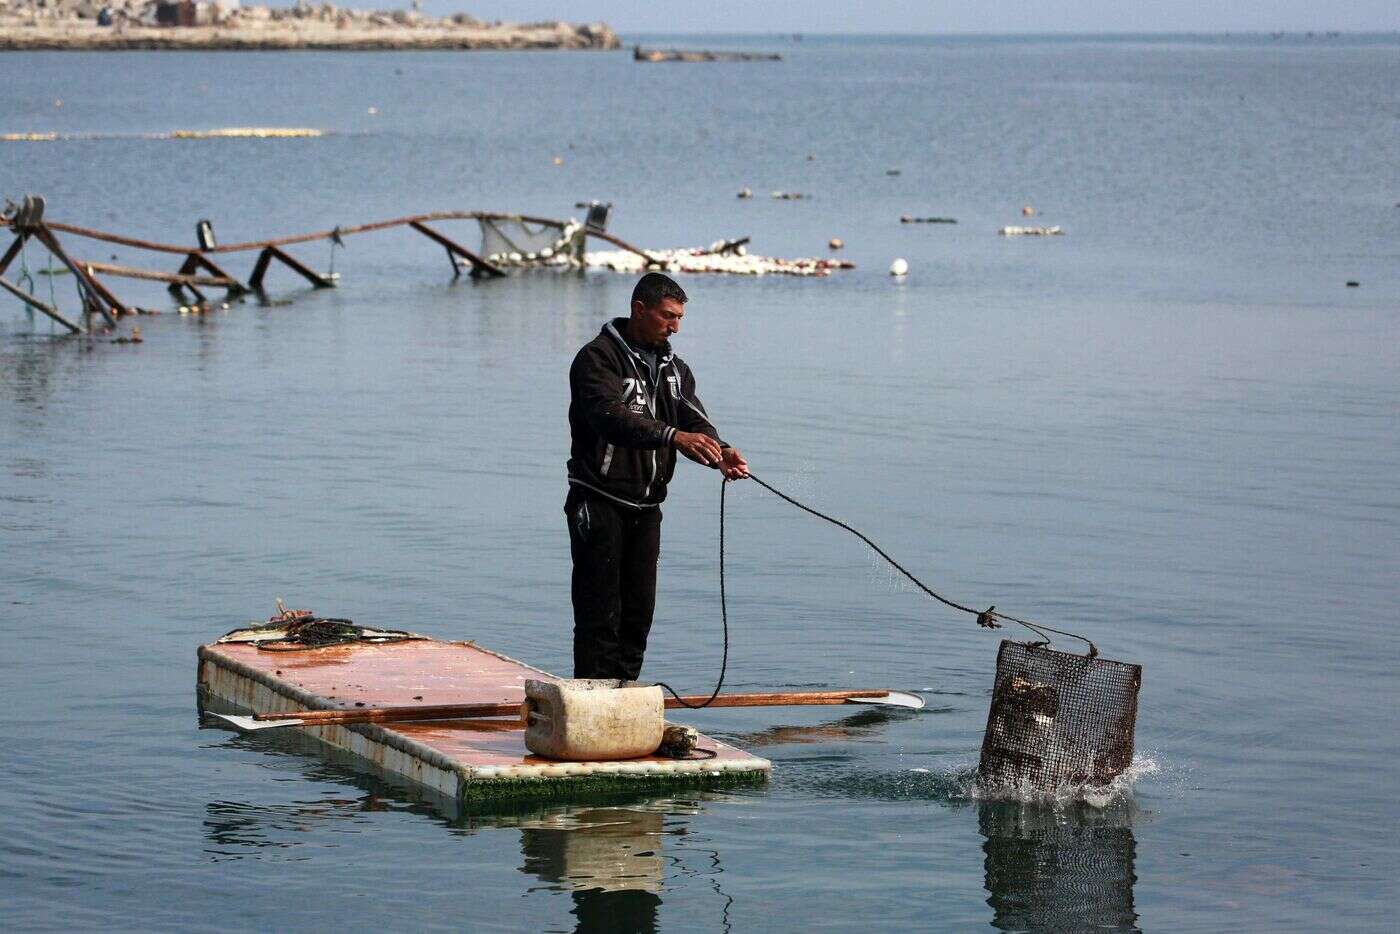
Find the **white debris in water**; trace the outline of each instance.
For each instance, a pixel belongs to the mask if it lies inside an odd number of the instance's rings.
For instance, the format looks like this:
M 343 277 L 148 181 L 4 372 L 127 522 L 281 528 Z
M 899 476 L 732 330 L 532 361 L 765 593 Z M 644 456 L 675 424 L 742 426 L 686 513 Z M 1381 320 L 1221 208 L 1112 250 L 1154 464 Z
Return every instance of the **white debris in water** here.
M 670 250 L 648 250 L 648 255 L 663 268 L 669 271 L 685 273 L 717 273 L 741 275 L 761 275 L 772 274 L 815 277 L 829 276 L 833 270 L 853 268 L 854 264 L 847 261 L 818 258 L 804 258 L 788 259 L 747 254 L 709 252 L 698 249 L 674 249 Z M 587 252 L 584 257 L 584 265 L 590 268 L 603 268 L 618 272 L 632 273 L 644 271 L 647 264 L 643 257 L 630 250 Z
M 1040 227 L 1036 226 L 1007 226 L 1000 229 L 998 233 L 1003 236 L 1055 236 L 1062 235 L 1064 230 L 1059 226 Z

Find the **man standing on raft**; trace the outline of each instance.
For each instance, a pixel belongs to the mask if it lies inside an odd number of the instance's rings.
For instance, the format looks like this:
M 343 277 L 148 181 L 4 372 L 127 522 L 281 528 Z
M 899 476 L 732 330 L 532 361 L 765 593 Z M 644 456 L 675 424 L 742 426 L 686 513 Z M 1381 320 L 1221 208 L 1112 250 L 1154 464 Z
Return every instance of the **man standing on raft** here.
M 569 489 L 565 505 L 573 562 L 574 678 L 638 679 L 654 612 L 662 503 L 675 467 L 677 451 L 699 464 L 718 468 L 730 481 L 747 477 L 747 463 L 737 450 L 722 441 L 695 393 L 695 380 L 688 366 L 672 352 L 668 338 L 679 331 L 687 295 L 671 278 L 656 272 L 644 274 L 633 289 L 630 317 L 613 319 L 576 355 L 570 370 L 570 403 L 571 456 L 567 464 Z

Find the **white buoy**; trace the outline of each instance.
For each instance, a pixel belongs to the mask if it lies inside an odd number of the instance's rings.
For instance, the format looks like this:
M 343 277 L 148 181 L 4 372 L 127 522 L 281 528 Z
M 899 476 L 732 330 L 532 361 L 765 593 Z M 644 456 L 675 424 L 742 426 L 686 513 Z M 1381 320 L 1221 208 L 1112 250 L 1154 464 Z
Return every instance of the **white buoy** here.
M 896 258 L 892 263 L 889 271 L 890 275 L 897 277 L 902 277 L 908 274 L 909 268 L 907 261 L 902 258 Z

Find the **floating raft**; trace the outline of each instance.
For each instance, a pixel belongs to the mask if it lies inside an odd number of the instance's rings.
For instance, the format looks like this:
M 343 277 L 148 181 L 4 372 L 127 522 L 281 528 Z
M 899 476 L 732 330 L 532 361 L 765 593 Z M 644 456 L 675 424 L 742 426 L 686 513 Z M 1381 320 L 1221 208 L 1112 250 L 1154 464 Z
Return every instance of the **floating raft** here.
M 523 730 L 518 722 L 473 720 L 288 727 L 391 778 L 403 780 L 455 801 L 492 798 L 564 798 L 586 793 L 689 786 L 714 787 L 766 780 L 771 762 L 701 734 L 694 758 L 681 760 L 656 756 L 610 762 L 562 762 L 534 756 L 526 750 Z M 272 652 L 245 642 L 217 642 L 198 649 L 198 690 L 201 706 L 224 713 L 354 710 L 394 706 L 523 702 L 525 679 L 555 679 L 552 675 L 470 642 L 445 642 L 425 638 L 384 644 L 360 643 Z

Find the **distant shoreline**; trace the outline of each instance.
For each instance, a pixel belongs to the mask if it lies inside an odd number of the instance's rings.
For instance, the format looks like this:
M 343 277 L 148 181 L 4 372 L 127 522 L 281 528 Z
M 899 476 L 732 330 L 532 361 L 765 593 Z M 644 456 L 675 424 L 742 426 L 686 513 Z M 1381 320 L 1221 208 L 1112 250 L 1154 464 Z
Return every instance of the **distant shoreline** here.
M 0 18 L 0 51 L 225 50 L 229 51 L 290 50 L 413 50 L 609 50 L 621 48 L 616 35 L 605 24 L 574 24 L 559 22 L 526 24 L 474 22 L 462 25 L 445 19 L 403 24 L 366 20 L 280 19 L 181 27 L 146 26 L 128 22 L 103 27 L 88 19 L 51 19 L 23 20 L 13 16 Z

